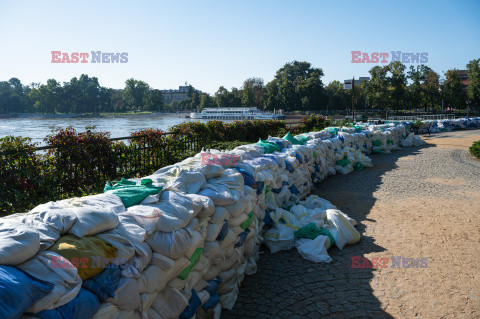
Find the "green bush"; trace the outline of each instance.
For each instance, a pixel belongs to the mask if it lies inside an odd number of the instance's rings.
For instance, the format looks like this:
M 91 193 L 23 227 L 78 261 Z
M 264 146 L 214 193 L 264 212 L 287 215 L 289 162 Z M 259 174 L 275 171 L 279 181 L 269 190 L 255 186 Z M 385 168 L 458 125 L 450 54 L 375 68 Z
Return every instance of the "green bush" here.
M 480 158 L 480 140 L 475 142 L 474 142 L 472 146 L 469 149 L 471 154 L 476 157 L 479 158 Z

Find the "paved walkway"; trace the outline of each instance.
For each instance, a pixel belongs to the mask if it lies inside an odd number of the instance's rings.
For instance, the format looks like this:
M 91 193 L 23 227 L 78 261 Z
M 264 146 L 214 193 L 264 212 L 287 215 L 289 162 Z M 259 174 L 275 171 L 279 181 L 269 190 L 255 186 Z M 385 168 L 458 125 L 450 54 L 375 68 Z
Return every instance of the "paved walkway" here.
M 314 193 L 329 200 L 343 211 L 361 223 L 357 228 L 363 234 L 359 244 L 347 246 L 342 250 L 335 248 L 328 250 L 334 261 L 329 264 L 312 262 L 302 259 L 295 249 L 272 254 L 263 246 L 257 273 L 244 279 L 234 309 L 222 312 L 222 318 L 366 318 L 411 318 L 416 316 L 426 318 L 478 318 L 480 314 L 480 280 L 479 276 L 480 238 L 480 162 L 469 155 L 467 150 L 474 140 L 480 140 L 480 131 L 442 133 L 425 139 L 430 144 L 422 148 L 405 148 L 389 154 L 373 156 L 374 167 L 347 175 L 335 175 L 320 183 Z M 352 256 L 357 266 L 368 265 L 364 257 L 372 262 L 381 261 L 377 268 L 352 268 Z

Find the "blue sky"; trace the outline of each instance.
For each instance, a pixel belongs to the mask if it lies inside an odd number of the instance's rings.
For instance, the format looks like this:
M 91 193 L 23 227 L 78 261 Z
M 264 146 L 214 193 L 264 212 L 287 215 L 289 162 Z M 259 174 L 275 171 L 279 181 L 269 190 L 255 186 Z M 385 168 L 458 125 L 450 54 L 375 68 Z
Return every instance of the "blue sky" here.
M 368 70 L 375 64 L 351 64 L 351 51 L 374 52 L 402 51 L 415 53 L 428 52 L 428 65 L 439 73 L 451 68 L 464 68 L 470 59 L 480 58 L 480 1 L 292 1 L 248 1 L 78 1 L 45 1 L 0 0 L 0 80 L 18 77 L 23 83 L 40 82 L 45 83 L 48 78 L 54 78 L 62 82 L 84 73 L 98 77 L 101 85 L 121 89 L 126 79 L 132 77 L 145 81 L 155 88 L 161 89 L 176 88 L 186 81 L 202 91 L 214 93 L 221 84 L 228 88 L 241 86 L 244 80 L 250 77 L 261 77 L 267 82 L 272 80 L 277 69 L 292 60 L 307 61 L 324 70 L 324 82 L 368 75 Z M 94 51 L 111 52 L 128 52 L 128 64 L 51 64 L 51 53 L 54 49 L 69 53 Z

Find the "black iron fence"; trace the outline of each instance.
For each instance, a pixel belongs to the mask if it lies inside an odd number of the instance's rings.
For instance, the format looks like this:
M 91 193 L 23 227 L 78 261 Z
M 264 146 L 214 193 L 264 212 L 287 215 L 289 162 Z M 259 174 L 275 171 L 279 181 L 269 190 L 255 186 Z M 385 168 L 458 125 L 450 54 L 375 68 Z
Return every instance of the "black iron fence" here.
M 160 168 L 180 161 L 199 152 L 206 142 L 201 136 L 180 135 L 171 133 L 164 133 L 155 136 L 143 135 L 108 139 L 101 145 L 82 144 L 77 147 L 56 147 L 52 146 L 11 148 L 0 152 L 0 216 L 25 211 L 43 202 L 78 196 L 98 193 L 102 192 L 106 182 L 120 179 L 121 177 L 130 178 L 150 175 Z

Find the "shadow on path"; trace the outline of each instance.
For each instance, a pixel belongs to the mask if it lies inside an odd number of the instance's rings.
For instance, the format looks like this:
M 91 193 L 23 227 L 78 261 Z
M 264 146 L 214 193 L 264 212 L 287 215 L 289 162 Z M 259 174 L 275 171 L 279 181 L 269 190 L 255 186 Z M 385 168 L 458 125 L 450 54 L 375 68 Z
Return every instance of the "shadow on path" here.
M 232 310 L 222 312 L 222 318 L 321 318 L 325 317 L 338 318 L 393 318 L 384 309 L 374 294 L 370 283 L 376 270 L 371 268 L 352 268 L 352 257 L 365 255 L 374 252 L 386 251 L 375 242 L 375 238 L 363 235 L 365 228 L 362 222 L 366 220 L 376 223 L 367 217 L 376 200 L 374 194 L 382 184 L 382 175 L 397 167 L 396 163 L 399 158 L 419 153 L 419 147 L 409 147 L 386 154 L 371 156 L 375 167 L 345 175 L 338 174 L 330 177 L 318 184 L 316 189 L 312 193 L 328 200 L 359 223 L 356 228 L 362 235 L 361 241 L 357 244 L 346 246 L 342 251 L 335 247 L 330 249 L 329 253 L 333 260 L 331 263 L 316 263 L 303 259 L 295 249 L 271 254 L 266 247 L 262 247 L 257 274 L 245 277 L 236 304 Z

